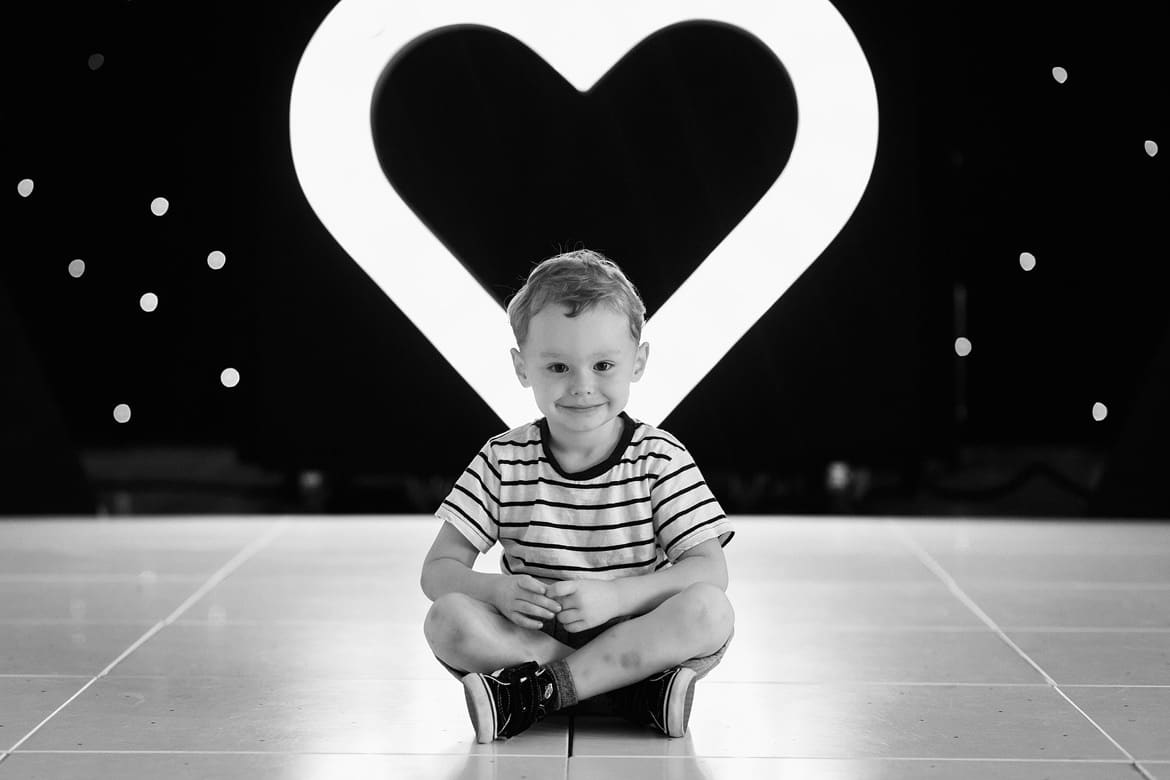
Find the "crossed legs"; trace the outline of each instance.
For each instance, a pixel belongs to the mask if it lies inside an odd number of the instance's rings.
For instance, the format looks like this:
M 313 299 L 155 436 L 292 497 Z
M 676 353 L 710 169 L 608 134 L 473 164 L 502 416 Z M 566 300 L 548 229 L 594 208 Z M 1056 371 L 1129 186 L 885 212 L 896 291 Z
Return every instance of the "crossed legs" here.
M 441 597 L 432 604 L 424 624 L 424 633 L 435 655 L 449 665 L 466 671 L 486 673 L 534 660 L 543 665 L 566 658 L 580 701 L 633 683 L 690 659 L 714 654 L 730 636 L 734 622 L 734 612 L 722 589 L 706 583 L 697 583 L 666 600 L 649 613 L 614 625 L 580 649 L 573 649 L 541 631 L 519 627 L 499 614 L 492 606 L 462 594 L 453 593 Z

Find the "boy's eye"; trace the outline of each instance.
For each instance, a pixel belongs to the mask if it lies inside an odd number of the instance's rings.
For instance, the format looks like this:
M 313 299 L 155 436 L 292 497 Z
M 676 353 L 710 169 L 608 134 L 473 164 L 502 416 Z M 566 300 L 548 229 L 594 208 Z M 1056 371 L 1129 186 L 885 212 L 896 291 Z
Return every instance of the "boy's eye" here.
M 564 371 L 567 371 L 567 366 L 562 363 L 556 363 L 549 365 L 548 369 L 554 373 L 564 373 Z
M 598 368 L 602 371 L 607 371 L 611 369 L 615 364 L 611 361 L 601 361 L 595 365 L 595 369 Z

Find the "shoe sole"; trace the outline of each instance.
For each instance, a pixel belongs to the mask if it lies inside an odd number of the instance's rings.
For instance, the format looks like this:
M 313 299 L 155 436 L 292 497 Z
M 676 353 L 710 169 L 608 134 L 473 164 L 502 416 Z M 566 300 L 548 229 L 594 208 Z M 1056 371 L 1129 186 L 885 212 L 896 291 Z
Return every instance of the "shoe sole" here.
M 471 673 L 462 678 L 468 712 L 475 730 L 477 743 L 486 744 L 494 742 L 496 733 L 496 719 L 494 701 L 491 693 L 481 674 Z
M 685 735 L 688 727 L 689 718 L 692 706 L 697 673 L 689 667 L 682 667 L 672 680 L 665 697 L 663 722 L 666 726 L 666 733 L 668 737 L 681 737 Z

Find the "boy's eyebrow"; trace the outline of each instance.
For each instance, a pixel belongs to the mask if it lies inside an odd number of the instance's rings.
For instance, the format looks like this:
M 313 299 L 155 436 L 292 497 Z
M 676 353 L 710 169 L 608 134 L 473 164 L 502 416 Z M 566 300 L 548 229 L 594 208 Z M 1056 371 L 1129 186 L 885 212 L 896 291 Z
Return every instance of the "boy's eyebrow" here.
M 598 351 L 589 357 L 595 357 L 619 355 L 621 351 L 616 349 Z M 560 353 L 545 351 L 540 354 L 540 358 L 563 357 Z

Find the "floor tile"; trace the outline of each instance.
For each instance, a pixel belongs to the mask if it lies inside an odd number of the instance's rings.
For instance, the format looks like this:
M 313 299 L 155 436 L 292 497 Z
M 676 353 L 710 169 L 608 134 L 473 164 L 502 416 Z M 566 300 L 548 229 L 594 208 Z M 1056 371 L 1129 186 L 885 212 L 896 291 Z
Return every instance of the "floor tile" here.
M 15 675 L 53 675 L 62 674 L 94 676 L 103 670 L 149 629 L 151 625 L 68 623 L 33 625 L 0 624 L 0 674 Z
M 465 754 L 470 752 L 524 755 L 565 756 L 567 752 L 568 717 L 547 718 L 518 739 L 485 746 L 476 745 L 461 686 L 422 681 L 257 679 L 177 677 L 169 678 L 104 677 L 25 743 L 28 750 L 232 751 L 342 753 Z
M 8 750 L 45 718 L 53 712 L 88 682 L 90 678 L 40 677 L 0 677 L 0 751 Z
M 1170 554 L 1109 553 L 1105 552 L 1051 553 L 1038 552 L 1007 554 L 934 553 L 933 557 L 944 570 L 962 586 L 972 583 L 1104 583 L 1170 583 Z
M 1162 762 L 1153 761 L 1149 762 L 1143 762 L 1143 766 L 1151 775 L 1156 780 L 1170 780 L 1170 762 Z
M 241 549 L 233 545 L 211 550 L 181 550 L 124 548 L 110 549 L 79 548 L 73 549 L 27 550 L 0 548 L 0 580 L 50 579 L 47 575 L 77 579 L 88 577 L 128 579 L 138 576 L 170 577 L 181 576 L 184 581 L 204 581 L 232 558 Z
M 760 549 L 788 554 L 805 552 L 827 554 L 843 554 L 858 553 L 882 555 L 897 552 L 898 539 L 894 525 L 878 518 L 820 517 L 815 518 L 740 515 L 731 518 L 738 535 L 726 549 L 728 554 L 744 552 Z
M 319 778 L 342 778 L 346 780 L 501 780 L 526 777 L 535 780 L 555 780 L 565 777 L 567 759 L 562 757 L 512 756 L 485 752 L 473 755 L 340 755 L 171 753 L 167 754 L 31 753 L 16 753 L 0 765 L 0 775 L 9 780 L 90 780 L 94 778 L 118 778 L 122 780 L 153 780 L 164 777 L 168 780 L 254 780 L 258 778 L 284 778 L 288 780 L 309 780 Z
M 286 577 L 253 579 L 229 577 L 209 592 L 183 615 L 185 620 L 278 622 L 282 621 L 359 622 L 412 622 L 421 626 L 430 603 L 415 581 L 404 583 L 402 579 L 383 574 L 366 576 L 306 577 Z
M 1011 630 L 1006 634 L 1059 684 L 1170 685 L 1170 638 L 1163 632 L 1042 632 Z
M 1170 554 L 1170 526 L 1164 523 L 1107 521 L 1099 522 L 1074 521 L 1066 522 L 984 518 L 966 521 L 953 519 L 940 520 L 912 518 L 897 520 L 896 525 L 907 532 L 922 546 L 933 553 L 944 552 L 986 554 L 1079 554 L 1100 552 L 1163 555 Z
M 750 552 L 740 556 L 730 553 L 730 546 L 726 555 L 729 577 L 737 582 L 812 581 L 824 581 L 845 583 L 877 581 L 888 582 L 934 582 L 937 576 L 908 551 L 901 552 L 895 547 L 880 553 L 777 552 L 766 557 Z M 745 544 L 751 540 L 743 539 Z
M 926 759 L 911 760 L 761 758 L 685 758 L 655 759 L 635 757 L 575 757 L 569 761 L 569 780 L 612 780 L 616 778 L 661 778 L 665 780 L 828 780 L 1014 780 L 1140 780 L 1128 762 L 976 761 Z
M 1170 688 L 1111 688 L 1063 686 L 1062 690 L 1096 722 L 1138 760 L 1170 760 Z
M 651 729 L 638 729 L 613 718 L 577 718 L 574 739 L 574 756 L 644 756 L 890 758 L 1122 759 L 1123 755 L 1052 689 L 1045 687 L 859 685 L 855 684 L 809 685 L 712 683 L 698 683 L 687 737 L 676 739 L 655 738 Z
M 1096 586 L 1070 587 L 1066 585 L 1020 584 L 1006 585 L 976 583 L 963 585 L 964 592 L 1002 628 L 1014 627 L 1095 628 L 1170 628 L 1170 588 L 1116 586 L 1110 587 Z
M 722 662 L 710 675 L 719 682 L 904 682 L 1023 683 L 1044 684 L 1044 678 L 991 630 L 929 630 L 894 631 L 879 629 L 838 629 L 779 624 L 751 619 L 750 613 L 737 623 L 735 636 Z
M 0 628 L 6 621 L 45 620 L 66 620 L 75 622 L 98 621 L 156 621 L 168 616 L 198 589 L 198 585 L 184 582 L 168 582 L 144 578 L 123 582 L 90 582 L 82 580 L 59 582 L 38 582 L 0 581 Z
M 425 556 L 441 523 L 434 518 L 384 516 L 376 518 L 338 519 L 313 522 L 293 518 L 281 534 L 242 565 L 233 578 L 245 579 L 277 576 L 313 577 L 338 575 L 351 577 L 356 575 L 399 578 L 405 583 L 412 583 L 416 590 Z
M 146 675 L 239 677 L 243 678 L 292 677 L 319 679 L 430 679 L 458 685 L 434 658 L 423 635 L 422 624 L 397 622 L 270 624 L 188 623 L 180 621 L 161 630 L 114 669 L 113 675 Z
M 903 583 L 865 582 L 848 583 L 826 582 L 764 582 L 746 583 L 733 580 L 728 587 L 727 594 L 737 614 L 751 620 L 783 624 L 799 624 L 841 627 L 985 627 L 983 623 L 958 599 L 939 582 Z

